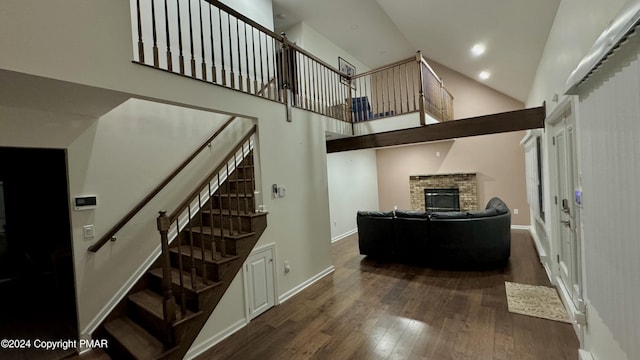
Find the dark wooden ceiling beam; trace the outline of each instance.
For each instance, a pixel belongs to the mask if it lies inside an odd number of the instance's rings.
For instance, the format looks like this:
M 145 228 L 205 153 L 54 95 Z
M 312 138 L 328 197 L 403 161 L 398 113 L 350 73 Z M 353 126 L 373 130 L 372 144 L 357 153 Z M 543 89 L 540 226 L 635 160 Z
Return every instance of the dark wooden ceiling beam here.
M 357 136 L 326 141 L 327 153 L 409 144 L 450 139 L 532 129 L 543 128 L 546 115 L 545 106 L 481 116 L 428 125 L 417 128 L 404 129 L 367 135 Z

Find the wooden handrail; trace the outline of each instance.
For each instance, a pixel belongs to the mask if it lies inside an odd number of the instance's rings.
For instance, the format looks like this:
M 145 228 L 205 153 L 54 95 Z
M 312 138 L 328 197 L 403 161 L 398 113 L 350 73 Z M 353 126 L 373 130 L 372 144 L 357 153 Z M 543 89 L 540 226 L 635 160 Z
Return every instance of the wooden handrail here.
M 352 77 L 352 79 L 355 79 L 373 74 L 379 72 L 401 65 L 417 61 L 414 55 L 413 57 L 394 62 L 377 68 L 369 71 L 358 74 Z
M 88 248 L 89 251 L 96 252 L 110 240 L 115 240 L 115 234 L 123 227 L 167 185 L 205 148 L 225 129 L 237 118 L 232 116 L 211 136 L 186 159 L 173 171 L 157 186 L 141 200 L 117 223 L 105 233 L 105 235 L 99 240 Z
M 211 182 L 211 181 L 216 174 L 220 172 L 230 159 L 245 143 L 249 138 L 255 134 L 257 129 L 257 125 L 254 125 L 248 133 L 238 143 L 238 145 L 233 148 L 233 150 L 229 151 L 224 158 L 225 160 L 213 171 L 208 175 L 205 178 L 185 199 L 171 214 L 169 218 L 170 223 L 174 222 L 180 214 L 193 200 L 200 193 L 207 183 Z
M 424 57 L 421 56 L 421 60 L 422 64 L 424 64 L 429 71 L 436 79 L 443 87 L 443 82 L 441 79 L 435 72 L 424 58 Z

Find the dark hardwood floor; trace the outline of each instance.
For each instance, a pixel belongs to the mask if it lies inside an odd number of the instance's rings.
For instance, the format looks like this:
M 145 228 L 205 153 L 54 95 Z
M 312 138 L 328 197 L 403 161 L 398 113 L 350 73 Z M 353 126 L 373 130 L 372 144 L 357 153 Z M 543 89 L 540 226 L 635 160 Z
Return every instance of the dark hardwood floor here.
M 254 320 L 247 326 L 197 358 L 201 360 L 218 359 L 469 359 L 567 359 L 576 360 L 578 355 L 578 340 L 569 324 L 509 313 L 507 309 L 504 281 L 551 286 L 539 262 L 529 233 L 525 231 L 512 231 L 512 251 L 509 265 L 503 270 L 483 272 L 452 272 L 395 264 L 375 262 L 359 254 L 355 235 L 333 244 L 335 271 L 288 301 L 268 311 Z

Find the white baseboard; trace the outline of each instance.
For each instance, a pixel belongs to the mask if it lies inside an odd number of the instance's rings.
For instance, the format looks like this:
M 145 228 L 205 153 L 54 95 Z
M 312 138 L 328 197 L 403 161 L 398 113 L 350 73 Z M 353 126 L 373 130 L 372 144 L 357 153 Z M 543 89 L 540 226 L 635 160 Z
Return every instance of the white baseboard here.
M 514 230 L 525 230 L 530 231 L 531 227 L 532 226 L 526 225 L 511 225 L 511 229 Z
M 200 355 L 244 327 L 249 323 L 246 319 L 242 319 L 231 325 L 217 334 L 195 346 L 190 348 L 186 354 L 184 358 L 187 359 L 192 359 Z
M 278 299 L 278 305 L 284 302 L 313 284 L 327 275 L 335 271 L 335 268 L 332 264 L 331 266 L 322 271 L 311 278 L 305 281 L 299 285 L 288 291 L 282 295 Z
M 330 242 L 334 243 L 345 238 L 354 234 L 357 233 L 357 228 L 352 229 L 340 235 L 338 235 L 332 238 Z

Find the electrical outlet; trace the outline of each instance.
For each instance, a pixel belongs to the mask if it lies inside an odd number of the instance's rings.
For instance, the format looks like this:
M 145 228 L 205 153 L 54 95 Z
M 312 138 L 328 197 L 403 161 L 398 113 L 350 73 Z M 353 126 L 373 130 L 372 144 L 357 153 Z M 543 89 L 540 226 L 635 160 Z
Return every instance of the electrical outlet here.
M 519 214 L 519 210 L 516 208 L 517 209 L 513 209 L 513 211 L 514 215 L 518 215 Z
M 91 239 L 95 237 L 95 234 L 94 225 L 84 225 L 83 228 L 84 239 Z
M 284 262 L 284 270 L 285 274 L 287 274 L 291 271 L 291 267 L 289 261 L 287 260 L 285 261 Z

